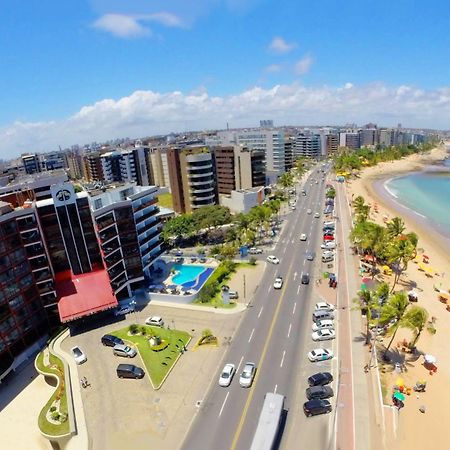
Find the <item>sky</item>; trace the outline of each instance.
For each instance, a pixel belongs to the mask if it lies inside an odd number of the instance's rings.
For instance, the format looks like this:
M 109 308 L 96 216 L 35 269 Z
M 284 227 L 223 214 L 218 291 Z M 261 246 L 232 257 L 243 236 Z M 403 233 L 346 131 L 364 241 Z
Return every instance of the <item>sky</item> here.
M 133 138 L 165 133 L 231 127 L 257 126 L 260 119 L 273 119 L 276 125 L 316 125 L 375 122 L 380 125 L 443 129 L 450 129 L 450 5 L 444 0 L 321 0 L 119 0 L 0 0 L 0 159 L 12 158 L 24 152 L 43 152 L 73 145 L 124 137 Z

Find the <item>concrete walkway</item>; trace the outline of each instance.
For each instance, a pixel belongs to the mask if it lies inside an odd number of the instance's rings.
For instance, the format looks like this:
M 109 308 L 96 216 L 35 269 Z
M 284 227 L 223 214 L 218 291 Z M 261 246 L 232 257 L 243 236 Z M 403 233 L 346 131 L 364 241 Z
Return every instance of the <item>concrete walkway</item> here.
M 76 430 L 76 434 L 70 438 L 65 446 L 65 450 L 83 450 L 89 448 L 89 439 L 86 424 L 85 414 L 81 394 L 81 387 L 79 380 L 77 366 L 72 356 L 64 351 L 61 347 L 62 342 L 70 335 L 69 329 L 67 330 L 59 336 L 54 343 L 53 349 L 55 354 L 63 360 L 67 362 L 70 374 L 70 382 L 71 386 L 66 386 L 66 389 L 71 389 L 75 416 Z

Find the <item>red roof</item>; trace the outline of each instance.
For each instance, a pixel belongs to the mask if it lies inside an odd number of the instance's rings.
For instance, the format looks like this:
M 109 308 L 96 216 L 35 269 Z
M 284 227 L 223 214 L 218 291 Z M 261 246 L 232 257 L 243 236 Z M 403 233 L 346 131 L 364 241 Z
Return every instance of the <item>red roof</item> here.
M 110 285 L 108 274 L 105 270 L 99 270 L 79 275 L 73 275 L 68 279 L 62 279 L 56 282 L 56 290 L 59 298 L 58 307 L 61 322 L 67 322 L 115 307 L 118 303 Z

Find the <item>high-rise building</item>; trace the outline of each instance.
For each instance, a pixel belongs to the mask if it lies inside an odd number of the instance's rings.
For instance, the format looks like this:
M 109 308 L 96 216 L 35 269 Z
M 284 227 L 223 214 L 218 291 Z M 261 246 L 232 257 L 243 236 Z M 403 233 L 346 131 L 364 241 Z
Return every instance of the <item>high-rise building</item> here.
M 384 147 L 389 147 L 395 145 L 395 135 L 394 130 L 388 129 L 381 129 L 379 132 L 379 144 Z
M 304 132 L 296 135 L 295 137 L 294 154 L 296 158 L 299 157 L 320 158 L 321 154 L 321 136 L 318 134 L 310 132 Z
M 104 175 L 102 165 L 101 156 L 100 152 L 92 152 L 90 153 L 86 153 L 83 158 L 83 176 L 88 182 L 99 181 L 104 181 Z
M 339 136 L 340 136 L 340 140 L 339 143 L 340 147 L 344 147 L 355 150 L 360 148 L 360 136 L 358 132 L 341 132 Z
M 175 211 L 181 213 L 191 212 L 195 209 L 208 205 L 216 204 L 215 180 L 213 160 L 211 152 L 206 147 L 188 147 L 183 149 L 173 148 L 168 149 L 167 155 L 173 204 Z
M 360 130 L 359 129 L 360 145 L 361 147 L 370 146 L 375 146 L 378 142 L 378 130 L 374 128 L 364 128 Z
M 82 156 L 79 151 L 72 150 L 67 153 L 67 163 L 68 167 L 69 175 L 71 179 L 81 179 L 83 176 L 83 160 Z
M 167 148 L 151 148 L 148 156 L 150 160 L 151 171 L 154 185 L 159 186 L 164 186 L 170 188 L 169 168 L 168 164 L 167 155 Z
M 273 120 L 260 120 L 260 127 L 263 128 L 272 128 L 274 127 L 274 123 Z
M 336 153 L 339 146 L 339 135 L 336 133 L 330 133 L 326 135 L 326 154 L 327 156 L 332 155 Z
M 294 166 L 295 160 L 295 154 L 294 150 L 295 144 L 295 139 L 291 137 L 287 137 L 289 138 L 285 138 L 285 146 L 284 144 L 285 152 L 285 170 L 287 171 L 291 170 Z
M 41 164 L 39 157 L 37 154 L 25 154 L 21 156 L 22 162 L 26 174 L 32 174 L 37 173 L 42 171 Z
M 216 181 L 217 190 L 218 194 L 230 194 L 232 190 L 236 190 L 235 163 L 235 151 L 233 146 L 228 146 L 226 147 L 217 147 L 213 149 L 215 165 Z

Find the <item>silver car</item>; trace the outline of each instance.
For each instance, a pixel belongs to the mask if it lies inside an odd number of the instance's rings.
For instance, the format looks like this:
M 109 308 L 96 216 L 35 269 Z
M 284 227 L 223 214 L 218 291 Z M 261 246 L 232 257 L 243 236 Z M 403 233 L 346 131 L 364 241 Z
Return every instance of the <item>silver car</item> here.
M 239 379 L 239 383 L 241 387 L 247 388 L 251 386 L 256 372 L 256 368 L 255 364 L 251 362 L 247 362 L 244 367 Z
M 132 358 L 135 357 L 137 353 L 135 349 L 126 345 L 118 344 L 113 347 L 113 354 L 117 356 L 120 356 Z

